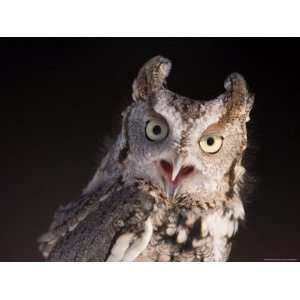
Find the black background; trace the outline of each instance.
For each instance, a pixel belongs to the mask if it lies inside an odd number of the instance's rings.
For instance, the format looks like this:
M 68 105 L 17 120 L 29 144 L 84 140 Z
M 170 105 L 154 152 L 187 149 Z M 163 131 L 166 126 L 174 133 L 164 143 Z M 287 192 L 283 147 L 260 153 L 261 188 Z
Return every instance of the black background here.
M 250 129 L 252 159 L 248 163 L 250 169 L 256 176 L 257 181 L 253 192 L 246 206 L 247 220 L 240 230 L 234 244 L 231 256 L 231 261 L 262 261 L 266 259 L 300 259 L 299 178 L 299 141 L 300 63 L 299 59 L 300 49 L 299 39 L 231 39 L 185 38 L 169 39 L 113 38 L 9 39 L 1 38 L 0 43 L 1 162 L 0 207 L 1 231 L 0 238 L 0 261 L 35 261 L 43 259 L 37 250 L 36 238 L 47 229 L 55 209 L 61 204 L 76 199 L 96 169 L 98 150 L 104 138 L 116 131 L 120 123 L 120 113 L 130 102 L 132 80 L 143 63 L 154 55 L 160 54 L 172 59 L 173 69 L 168 81 L 169 88 L 177 93 L 197 99 L 210 99 L 223 92 L 223 81 L 230 72 L 237 71 L 244 75 L 256 97 Z

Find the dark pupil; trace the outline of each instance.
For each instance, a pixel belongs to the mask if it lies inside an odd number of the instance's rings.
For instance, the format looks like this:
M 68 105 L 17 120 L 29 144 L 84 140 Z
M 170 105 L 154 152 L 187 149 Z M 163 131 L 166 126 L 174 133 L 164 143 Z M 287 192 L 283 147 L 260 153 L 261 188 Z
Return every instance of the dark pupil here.
M 214 138 L 210 137 L 208 137 L 207 139 L 207 143 L 210 147 L 211 146 L 214 144 Z
M 159 125 L 155 125 L 153 128 L 153 132 L 155 135 L 159 135 L 161 132 L 161 127 Z

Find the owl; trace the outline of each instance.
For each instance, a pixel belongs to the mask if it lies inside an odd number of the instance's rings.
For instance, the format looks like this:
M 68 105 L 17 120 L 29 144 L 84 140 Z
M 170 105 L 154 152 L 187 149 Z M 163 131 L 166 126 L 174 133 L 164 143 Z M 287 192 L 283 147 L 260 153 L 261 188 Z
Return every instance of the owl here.
M 39 238 L 39 248 L 46 260 L 52 261 L 226 261 L 229 257 L 233 238 L 237 232 L 239 224 L 245 217 L 243 202 L 240 191 L 244 183 L 245 169 L 242 164 L 243 155 L 247 145 L 247 124 L 255 97 L 248 91 L 246 82 L 240 74 L 234 72 L 224 81 L 225 92 L 212 100 L 194 100 L 170 91 L 167 87 L 166 80 L 171 70 L 171 60 L 157 55 L 144 64 L 133 83 L 132 103 L 122 114 L 122 129 L 101 162 L 94 176 L 83 191 L 81 196 L 78 200 L 58 209 L 48 231 Z

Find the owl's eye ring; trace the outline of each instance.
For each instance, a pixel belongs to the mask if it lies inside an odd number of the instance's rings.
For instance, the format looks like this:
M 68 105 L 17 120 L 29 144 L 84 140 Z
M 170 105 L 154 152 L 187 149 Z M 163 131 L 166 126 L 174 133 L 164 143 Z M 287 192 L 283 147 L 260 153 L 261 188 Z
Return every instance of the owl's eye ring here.
M 151 119 L 146 122 L 145 133 L 147 139 L 154 142 L 162 141 L 163 140 L 168 136 L 169 130 L 168 124 L 164 121 L 159 119 Z
M 208 134 L 210 135 L 205 135 L 201 137 L 199 143 L 200 147 L 205 153 L 214 154 L 218 152 L 221 148 L 223 143 L 223 137 L 215 134 Z

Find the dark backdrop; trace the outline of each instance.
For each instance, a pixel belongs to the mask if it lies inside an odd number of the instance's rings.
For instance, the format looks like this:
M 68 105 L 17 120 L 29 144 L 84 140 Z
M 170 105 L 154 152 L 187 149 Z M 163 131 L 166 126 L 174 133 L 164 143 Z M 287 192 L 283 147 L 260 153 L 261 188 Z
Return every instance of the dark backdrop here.
M 234 71 L 240 72 L 246 77 L 251 89 L 256 95 L 255 107 L 252 114 L 251 139 L 254 160 L 247 164 L 257 179 L 256 187 L 247 205 L 247 220 L 240 230 L 232 250 L 231 261 L 261 261 L 267 259 L 299 259 L 300 247 L 299 145 L 300 59 L 300 45 L 298 39 L 208 39 L 204 38 L 152 39 L 129 38 L 109 39 L 98 38 L 70 39 L 1 39 L 0 43 L 1 162 L 0 207 L 1 228 L 0 241 L 0 261 L 34 261 L 43 259 L 37 250 L 36 238 L 47 229 L 55 209 L 61 204 L 76 199 L 96 169 L 98 149 L 105 136 L 109 135 L 119 127 L 121 110 L 130 102 L 132 80 L 143 63 L 154 55 L 161 54 L 173 60 L 173 70 L 168 81 L 169 88 L 183 95 L 195 98 L 212 98 L 223 92 L 223 81 L 228 74 Z

